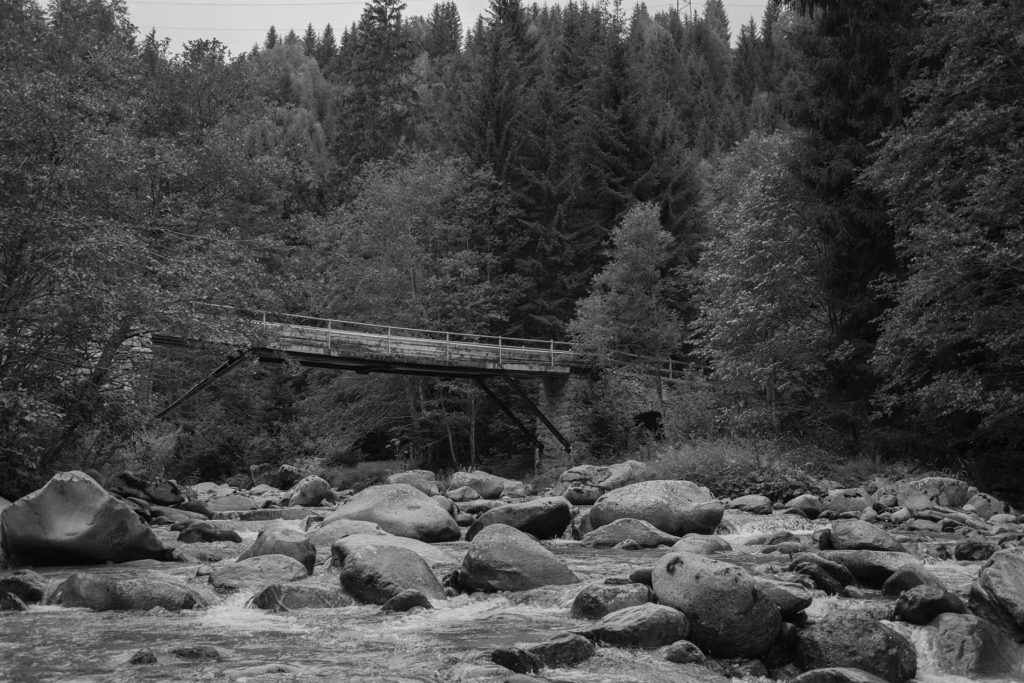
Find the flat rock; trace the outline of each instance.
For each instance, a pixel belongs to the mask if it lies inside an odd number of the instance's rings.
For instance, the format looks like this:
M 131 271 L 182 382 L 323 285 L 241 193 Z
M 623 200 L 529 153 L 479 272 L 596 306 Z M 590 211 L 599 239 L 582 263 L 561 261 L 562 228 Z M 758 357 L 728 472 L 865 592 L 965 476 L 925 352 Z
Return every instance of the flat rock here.
M 871 495 L 863 488 L 850 488 L 846 489 L 832 489 L 821 499 L 821 511 L 829 511 L 837 513 L 855 512 L 859 513 L 873 505 L 874 501 Z
M 520 644 L 519 647 L 537 658 L 543 666 L 550 668 L 563 668 L 576 665 L 592 657 L 597 652 L 594 644 L 584 636 L 574 633 L 560 633 L 541 643 Z
M 905 482 L 901 485 L 897 494 L 898 504 L 906 507 L 912 511 L 920 510 L 938 506 L 950 508 L 959 508 L 969 501 L 976 491 L 966 483 L 956 479 L 945 477 L 926 477 L 916 480 Z
M 685 552 L 704 555 L 709 555 L 721 552 L 729 552 L 733 550 L 731 544 L 723 538 L 715 535 L 697 534 L 692 533 L 686 535 L 673 544 L 671 548 L 671 552 Z
M 436 479 L 434 472 L 427 470 L 411 470 L 393 474 L 387 477 L 386 483 L 391 484 L 402 483 L 410 485 L 429 496 L 439 495 L 439 485 Z
M 768 515 L 772 514 L 773 508 L 771 499 L 766 496 L 757 494 L 751 494 L 732 499 L 728 504 L 726 508 L 746 512 L 751 514 Z
M 107 575 L 76 573 L 61 583 L 54 593 L 51 602 L 66 607 L 84 607 L 97 611 L 146 611 L 158 607 L 172 611 L 207 608 L 211 602 L 203 593 L 179 581 L 164 577 L 143 576 L 127 578 Z
M 356 604 L 354 598 L 339 588 L 299 583 L 276 583 L 268 586 L 250 599 L 248 606 L 274 612 L 280 612 L 301 609 L 322 609 L 344 607 Z
M 679 536 L 691 532 L 712 533 L 721 520 L 725 507 L 716 500 L 709 490 L 692 482 L 676 480 L 652 480 L 625 486 L 605 493 L 595 503 L 590 512 L 590 521 L 595 529 L 621 518 L 633 518 L 649 522 L 663 532 Z
M 457 472 L 453 474 L 449 484 L 449 490 L 467 487 L 475 491 L 484 499 L 498 499 L 510 480 L 479 470 L 469 472 Z
M 301 580 L 308 576 L 306 569 L 299 561 L 284 555 L 262 555 L 231 563 L 220 562 L 216 565 L 210 578 L 211 584 L 220 591 L 231 591 L 243 589 L 259 590 L 270 584 Z
M 404 548 L 415 553 L 431 567 L 443 566 L 456 564 L 457 560 L 445 550 L 418 540 L 389 534 L 354 534 L 340 539 L 331 545 L 331 553 L 336 566 L 342 566 L 346 557 L 359 547 L 368 546 L 383 546 Z
M 257 510 L 259 507 L 258 503 L 249 495 L 237 493 L 228 493 L 230 494 L 218 495 L 209 498 L 206 502 L 207 506 L 214 512 L 227 512 Z
M 313 572 L 317 555 L 315 547 L 308 539 L 305 533 L 293 528 L 282 527 L 264 529 L 260 532 L 254 543 L 241 553 L 237 559 L 241 561 L 249 558 L 266 555 L 284 555 L 292 558 L 301 563 L 310 576 Z
M 652 524 L 643 520 L 628 518 L 621 518 L 600 527 L 586 534 L 581 540 L 582 545 L 589 547 L 613 547 L 624 541 L 631 540 L 636 542 L 640 547 L 647 548 L 662 545 L 671 545 L 679 541 L 679 537 L 661 531 Z
M 460 528 L 454 519 L 427 495 L 407 484 L 387 484 L 369 487 L 356 494 L 324 519 L 324 525 L 339 519 L 361 520 L 376 523 L 386 532 L 427 542 L 441 542 L 458 540 L 461 535 Z
M 653 595 L 650 588 L 642 583 L 610 584 L 600 583 L 588 585 L 575 596 L 569 613 L 575 618 L 596 620 L 602 618 L 608 614 L 617 610 L 650 602 Z
M 878 550 L 904 552 L 906 548 L 889 534 L 880 528 L 868 522 L 860 520 L 842 520 L 834 522 L 831 526 L 830 538 L 832 547 L 838 550 Z
M 351 535 L 382 535 L 386 533 L 376 523 L 349 519 L 336 519 L 329 522 L 322 522 L 306 531 L 307 538 L 318 548 L 332 545 L 335 541 Z
M 641 605 L 624 608 L 609 614 L 592 626 L 577 632 L 596 643 L 620 647 L 650 649 L 655 649 L 686 638 L 689 632 L 689 624 L 685 615 L 669 606 L 648 603 Z

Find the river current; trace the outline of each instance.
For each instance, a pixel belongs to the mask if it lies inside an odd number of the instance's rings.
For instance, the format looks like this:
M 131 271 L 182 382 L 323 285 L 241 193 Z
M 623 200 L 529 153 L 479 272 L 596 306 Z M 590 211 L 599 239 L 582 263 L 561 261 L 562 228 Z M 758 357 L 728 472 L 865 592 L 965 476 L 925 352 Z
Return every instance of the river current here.
M 447 669 L 471 651 L 542 640 L 582 624 L 568 615 L 573 598 L 586 582 L 627 575 L 635 568 L 652 565 L 665 549 L 633 551 L 585 548 L 570 541 L 545 542 L 585 583 L 506 594 L 474 594 L 437 602 L 434 610 L 381 614 L 376 605 L 273 613 L 246 607 L 251 591 L 227 596 L 208 610 L 172 613 L 159 609 L 141 613 L 95 612 L 79 608 L 32 606 L 27 613 L 0 613 L 0 681 L 125 681 L 208 680 L 263 681 L 452 681 Z M 595 657 L 573 668 L 543 670 L 542 675 L 550 681 L 609 683 L 699 683 L 726 680 L 704 668 L 668 663 L 653 652 L 601 647 Z M 137 575 L 142 572 L 194 577 L 198 565 L 145 564 L 128 569 L 116 566 L 39 569 L 51 578 L 51 588 L 74 571 L 116 572 Z M 896 623 L 919 647 L 919 682 L 968 681 L 937 674 L 926 629 Z M 965 592 L 978 567 L 952 561 L 928 565 L 956 592 Z M 170 653 L 177 647 L 211 645 L 222 655 L 220 661 L 183 659 Z M 780 559 L 776 556 L 736 552 L 721 558 L 748 565 Z M 322 562 L 309 580 L 337 586 L 338 571 Z M 818 594 L 809 612 L 821 614 L 837 605 L 837 599 Z M 130 665 L 132 655 L 145 647 L 156 654 L 157 664 Z M 468 546 L 466 542 L 438 544 L 450 554 L 455 568 Z M 222 522 L 223 527 L 238 529 L 247 543 L 257 535 L 251 524 Z M 736 540 L 752 530 L 741 526 L 725 538 Z M 857 601 L 843 600 L 844 608 L 857 607 Z M 1024 681 L 1022 676 L 994 680 Z

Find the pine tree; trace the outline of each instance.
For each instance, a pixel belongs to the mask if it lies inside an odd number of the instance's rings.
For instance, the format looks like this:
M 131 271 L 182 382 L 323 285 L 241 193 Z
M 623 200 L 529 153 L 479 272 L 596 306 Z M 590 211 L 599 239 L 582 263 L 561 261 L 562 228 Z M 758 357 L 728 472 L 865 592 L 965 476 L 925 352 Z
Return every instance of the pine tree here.
M 338 55 L 338 48 L 334 32 L 332 25 L 328 23 L 323 30 L 316 48 L 315 57 L 321 69 L 325 76 L 335 72 L 336 70 L 336 62 Z
M 286 35 L 284 39 L 283 44 L 288 45 L 295 45 L 299 43 L 299 38 L 294 29 L 290 29 Z
M 430 57 L 435 59 L 446 55 L 458 54 L 461 46 L 462 36 L 462 25 L 457 6 L 452 0 L 435 4 L 428 22 L 429 33 L 426 47 Z
M 319 44 L 319 40 L 316 31 L 311 23 L 309 23 L 303 36 L 302 41 L 304 54 L 308 56 L 315 56 Z
M 275 27 L 271 26 L 268 30 L 264 41 L 263 48 L 266 50 L 270 50 L 277 46 L 280 41 Z

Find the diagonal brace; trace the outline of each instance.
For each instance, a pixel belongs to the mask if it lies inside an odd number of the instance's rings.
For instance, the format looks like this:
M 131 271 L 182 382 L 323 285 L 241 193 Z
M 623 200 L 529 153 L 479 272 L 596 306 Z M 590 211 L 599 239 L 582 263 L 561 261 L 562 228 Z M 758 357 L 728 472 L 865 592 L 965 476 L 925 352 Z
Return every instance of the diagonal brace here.
M 533 431 L 526 426 L 504 401 L 491 390 L 480 376 L 477 376 L 473 379 L 489 398 L 494 401 L 513 422 L 522 433 L 534 443 L 540 453 L 543 453 L 544 448 L 544 444 L 539 441 Z
M 503 375 L 507 382 L 526 404 L 535 415 L 545 426 L 549 431 L 562 445 L 566 453 L 570 453 L 571 444 L 567 439 L 542 412 L 531 398 L 526 392 L 519 381 L 514 377 L 510 375 Z
M 250 357 L 250 350 L 236 352 L 232 355 L 203 379 L 156 414 L 153 419 L 159 419 L 198 393 L 211 384 L 217 379 L 231 371 L 243 361 Z

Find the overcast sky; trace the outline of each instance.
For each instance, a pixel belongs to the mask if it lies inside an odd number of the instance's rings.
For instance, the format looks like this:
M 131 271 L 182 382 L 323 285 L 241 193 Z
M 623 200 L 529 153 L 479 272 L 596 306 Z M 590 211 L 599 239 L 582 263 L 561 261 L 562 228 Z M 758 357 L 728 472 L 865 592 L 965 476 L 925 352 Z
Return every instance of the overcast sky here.
M 254 42 L 262 43 L 269 26 L 274 25 L 282 37 L 292 28 L 301 36 L 309 22 L 319 31 L 329 22 L 339 37 L 344 27 L 349 26 L 359 18 L 366 0 L 214 0 L 205 2 L 201 0 L 127 0 L 131 20 L 143 35 L 156 28 L 157 37 L 169 37 L 171 52 L 178 52 L 182 44 L 196 38 L 218 38 L 236 55 L 251 48 Z M 745 24 L 752 16 L 759 24 L 766 0 L 724 0 L 734 39 L 741 24 Z M 456 0 L 464 29 L 471 27 L 478 16 L 486 12 L 489 0 Z M 407 0 L 406 16 L 428 16 L 436 0 Z M 652 14 L 676 5 L 675 0 L 648 0 L 647 5 Z M 692 0 L 694 12 L 703 10 L 704 0 Z M 685 0 L 680 0 L 680 9 L 685 9 Z M 623 5 L 631 9 L 632 5 L 628 0 Z M 553 0 L 545 4 L 560 4 Z

